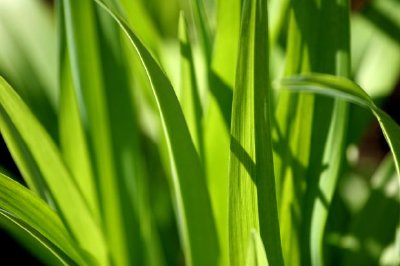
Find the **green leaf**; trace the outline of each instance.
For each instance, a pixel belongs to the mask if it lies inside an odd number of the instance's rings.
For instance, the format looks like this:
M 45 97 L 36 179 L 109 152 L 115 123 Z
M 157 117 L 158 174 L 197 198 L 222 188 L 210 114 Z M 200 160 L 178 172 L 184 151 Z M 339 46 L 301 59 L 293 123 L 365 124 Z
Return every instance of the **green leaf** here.
M 236 83 L 233 97 L 231 131 L 231 141 L 230 148 L 231 152 L 229 174 L 229 229 L 230 263 L 234 265 L 244 265 L 246 261 L 246 253 L 248 238 L 253 229 L 259 231 L 267 252 L 268 261 L 273 265 L 283 265 L 283 259 L 280 241 L 279 224 L 276 197 L 271 135 L 271 87 L 269 77 L 267 0 L 246 0 L 244 7 L 241 28 L 238 65 L 236 73 Z
M 128 229 L 137 229 L 138 226 L 129 226 L 127 220 L 136 214 L 130 209 L 124 216 L 124 205 L 132 203 L 127 200 L 126 189 L 132 189 L 131 185 L 123 185 L 126 177 L 125 173 L 132 174 L 129 168 L 122 168 L 120 164 L 131 163 L 128 167 L 133 165 L 129 148 L 124 159 L 115 156 L 114 152 L 120 143 L 114 143 L 113 137 L 119 137 L 121 142 L 128 140 L 125 136 L 119 136 L 113 135 L 113 129 L 114 109 L 109 102 L 116 98 L 109 99 L 107 95 L 116 89 L 110 90 L 108 82 L 112 82 L 110 76 L 115 72 L 109 73 L 109 68 L 114 68 L 119 78 L 121 65 L 115 65 L 113 61 L 113 35 L 109 38 L 105 34 L 113 34 L 113 29 L 104 25 L 101 14 L 96 14 L 96 7 L 92 0 L 76 1 L 63 1 L 64 6 L 67 48 L 71 62 L 71 68 L 75 91 L 78 101 L 80 117 L 84 127 L 93 166 L 93 170 L 96 180 L 102 225 L 110 251 L 112 263 L 120 265 L 129 265 L 137 253 L 131 251 L 130 241 L 136 239 L 127 235 L 138 237 L 138 233 L 133 233 Z M 123 84 L 116 94 L 124 93 L 127 88 Z M 120 86 L 123 81 L 122 77 L 118 82 L 116 86 Z M 129 101 L 130 96 L 124 96 L 123 100 Z M 121 127 L 130 123 L 119 123 Z M 119 107 L 125 107 L 124 101 Z
M 188 30 L 186 19 L 183 13 L 181 13 L 179 23 L 180 55 L 181 53 L 181 95 L 180 100 L 183 112 L 191 134 L 193 143 L 194 143 L 199 154 L 202 159 L 204 152 L 203 137 L 202 120 L 203 114 L 197 82 L 192 50 L 192 46 Z
M 354 80 L 374 99 L 386 97 L 394 88 L 399 77 L 400 69 L 400 44 L 387 35 L 378 27 L 373 26 L 362 13 L 352 17 L 352 55 L 352 63 L 354 71 Z M 380 5 L 384 2 L 383 6 L 390 4 L 384 9 L 390 9 L 385 13 L 389 13 L 398 10 L 394 1 L 388 0 L 381 1 L 372 1 L 372 6 Z M 369 12 L 367 8 L 362 11 Z M 400 20 L 399 25 L 400 28 Z
M 48 265 L 75 265 L 74 261 L 62 252 L 52 245 L 48 240 L 44 238 L 34 230 L 27 225 L 17 221 L 9 216 L 4 212 L 0 210 L 0 227 L 5 230 L 13 237 L 27 250 L 37 258 Z
M 85 131 L 80 116 L 78 103 L 72 78 L 70 59 L 65 42 L 65 28 L 62 2 L 58 2 L 58 15 L 59 45 L 59 78 L 60 94 L 59 126 L 60 148 L 63 158 L 71 173 L 71 174 L 86 200 L 95 218 L 99 221 L 100 217 L 95 179 L 90 159 L 87 141 L 85 135 Z
M 129 264 L 138 265 L 143 264 L 162 265 L 162 258 L 158 245 L 158 238 L 151 232 L 155 230 L 150 210 L 150 198 L 148 192 L 148 178 L 143 169 L 143 155 L 140 143 L 140 134 L 136 116 L 135 96 L 129 82 L 129 74 L 127 64 L 120 64 L 126 60 L 126 48 L 130 44 L 125 36 L 113 19 L 106 11 L 97 6 L 98 10 L 99 22 L 100 55 L 105 88 L 108 115 L 110 122 L 111 141 L 113 153 L 110 159 L 114 161 L 117 180 L 117 192 L 123 213 L 123 232 L 126 236 L 126 248 L 129 259 Z M 120 121 L 130 121 L 125 123 Z
M 283 30 L 284 24 L 288 22 L 287 21 L 289 13 L 290 1 L 286 0 L 281 1 L 279 0 L 274 0 L 270 2 L 270 43 L 272 50 L 276 44 L 277 46 L 277 42 L 279 37 Z
M 2 47 L 0 50 L 0 75 L 7 79 L 9 83 L 13 86 L 24 101 L 43 125 L 55 141 L 57 141 L 57 119 L 56 112 L 58 105 L 58 91 L 56 85 L 55 31 L 54 30 L 51 10 L 41 1 L 19 0 L 13 1 L 1 1 L 0 6 L 0 38 L 2 41 Z
M 278 153 L 281 160 L 276 160 L 278 169 L 278 182 L 280 186 L 280 220 L 282 224 L 282 239 L 286 264 L 322 265 L 324 257 L 323 245 L 324 231 L 329 209 L 340 173 L 347 125 L 347 104 L 338 100 L 334 101 L 319 96 L 281 92 L 278 104 Z M 291 1 L 292 8 L 288 44 L 286 75 L 308 72 L 322 72 L 345 76 L 349 76 L 350 63 L 349 58 L 349 5 L 347 0 L 333 1 L 303 1 Z
M 157 54 L 159 51 L 161 43 L 161 38 L 156 26 L 153 20 L 152 20 L 148 11 L 146 8 L 146 1 L 140 0 L 135 1 L 125 0 L 119 0 L 120 4 L 126 15 L 129 24 L 132 28 L 136 29 L 138 36 L 140 36 L 144 43 L 153 53 Z
M 306 74 L 295 76 L 285 78 L 281 80 L 280 85 L 281 86 L 292 91 L 303 92 L 310 92 L 333 97 L 337 97 L 356 104 L 366 108 L 370 108 L 372 110 L 377 110 L 377 108 L 367 93 L 360 87 L 349 79 L 326 74 L 321 74 L 317 73 L 315 74 Z
M 341 98 L 367 108 L 372 112 L 378 121 L 393 155 L 397 173 L 400 177 L 400 128 L 392 118 L 383 111 L 377 107 L 367 93 L 359 86 L 348 79 L 324 74 L 309 74 L 305 75 L 283 79 L 281 85 L 286 88 L 296 91 L 311 92 L 329 96 Z M 400 229 L 400 225 L 399 223 L 397 231 Z
M 155 96 L 162 119 L 165 134 L 167 137 L 169 150 L 173 164 L 173 182 L 177 205 L 178 215 L 186 258 L 188 265 L 216 265 L 218 256 L 219 250 L 214 221 L 203 169 L 190 136 L 190 134 L 177 98 L 170 82 L 160 67 L 136 35 L 129 27 L 125 21 L 107 7 L 102 0 L 95 1 L 105 8 L 121 27 L 128 36 L 141 59 L 144 67 L 145 68 Z
M 241 5 L 242 0 L 219 0 L 217 3 L 217 26 L 215 35 L 214 50 L 212 57 L 212 70 L 214 75 L 224 84 L 232 90 L 234 86 L 238 50 L 240 29 Z M 217 86 L 214 90 L 222 90 L 223 88 L 218 87 L 217 84 L 210 83 L 210 86 Z
M 230 127 L 233 90 L 235 79 L 240 29 L 241 0 L 219 0 L 217 3 L 217 22 L 211 62 L 208 72 L 208 78 L 210 101 L 204 115 L 204 122 L 205 164 L 210 194 L 218 232 L 221 249 L 221 256 L 220 265 L 228 265 L 229 261 L 229 231 L 227 226 L 228 222 L 228 203 L 229 163 Z
M 205 4 L 204 0 L 198 0 L 190 1 L 186 0 L 182 2 L 185 13 L 189 22 L 188 25 L 192 27 L 191 31 L 193 31 L 196 35 L 197 39 L 199 39 L 199 44 L 201 48 L 202 55 L 204 58 L 207 68 L 211 63 L 212 48 L 213 38 L 209 23 L 210 21 L 207 15 Z
M 15 236 L 25 243 L 26 246 L 30 247 L 32 252 L 38 255 L 43 259 L 48 259 L 60 265 L 68 265 L 73 262 L 77 264 L 85 263 L 79 248 L 72 239 L 68 231 L 57 214 L 44 202 L 30 191 L 10 178 L 0 173 L 0 224 L 7 229 Z M 47 255 L 39 254 L 42 252 Z M 31 245 L 34 245 L 35 250 Z
M 276 149 L 275 159 L 276 173 L 278 188 L 282 242 L 284 253 L 285 263 L 289 265 L 321 265 L 324 254 L 322 248 L 325 223 L 328 211 L 340 172 L 344 139 L 347 120 L 347 107 L 345 103 L 317 96 L 280 91 L 277 106 L 274 142 Z M 291 14 L 287 44 L 286 64 L 285 75 L 315 71 L 345 76 L 349 76 L 349 14 L 348 1 L 299 1 L 290 1 L 291 9 Z M 320 206 L 322 197 L 324 205 Z M 314 237 L 311 241 L 310 235 Z
M 267 258 L 262 240 L 259 234 L 254 230 L 251 231 L 247 253 L 246 266 L 268 266 L 269 264 Z
M 400 19 L 398 15 L 398 11 L 400 7 L 400 3 L 395 0 L 382 0 L 380 1 L 372 1 L 367 4 L 362 13 L 365 18 L 366 18 L 390 38 L 394 40 L 400 46 Z
M 59 150 L 28 108 L 5 80 L 0 77 L 0 128 L 4 138 L 9 148 L 21 170 L 30 176 L 34 176 L 49 192 L 49 198 L 56 208 L 68 229 L 69 229 L 83 251 L 92 256 L 101 264 L 107 264 L 107 257 L 104 240 L 101 232 L 97 224 L 94 220 L 86 203 L 60 156 Z M 17 133 L 18 137 L 12 135 Z
M 232 104 L 232 89 L 233 91 L 235 81 L 240 29 L 241 0 L 218 0 L 217 26 L 215 36 L 215 40 L 211 64 L 208 70 L 210 92 L 212 93 L 213 98 L 210 104 L 210 109 L 217 109 L 212 105 L 216 104 L 223 117 L 223 121 L 229 134 L 230 127 Z M 213 127 L 213 125 L 207 126 L 206 125 L 206 130 Z M 224 143 L 225 139 L 221 142 Z

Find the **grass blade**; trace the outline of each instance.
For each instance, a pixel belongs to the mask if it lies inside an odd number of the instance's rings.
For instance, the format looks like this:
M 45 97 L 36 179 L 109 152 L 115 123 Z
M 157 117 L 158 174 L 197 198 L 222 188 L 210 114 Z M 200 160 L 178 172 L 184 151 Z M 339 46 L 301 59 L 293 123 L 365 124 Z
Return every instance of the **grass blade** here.
M 253 230 L 251 233 L 249 243 L 247 257 L 246 262 L 246 266 L 267 266 L 269 265 L 262 240 L 260 236 L 257 232 Z
M 49 265 L 71 265 L 75 264 L 75 262 L 46 239 L 29 226 L 21 222 L 14 219 L 6 213 L 0 210 L 0 227 L 5 230 L 15 238 L 25 248 L 42 261 Z
M 138 36 L 140 36 L 146 46 L 156 55 L 159 51 L 161 43 L 161 38 L 157 28 L 150 16 L 149 12 L 146 9 L 146 5 L 145 1 L 141 0 L 136 1 L 124 0 L 119 0 L 121 6 L 125 12 L 129 25 L 137 31 Z
M 187 124 L 192 137 L 192 140 L 201 158 L 203 159 L 204 152 L 203 137 L 202 120 L 203 114 L 198 87 L 197 83 L 191 43 L 187 25 L 186 19 L 183 13 L 181 13 L 179 24 L 180 51 L 181 55 L 181 95 L 180 100 Z
M 117 179 L 117 188 L 123 214 L 123 231 L 127 237 L 125 239 L 129 264 L 137 265 L 154 263 L 156 265 L 162 264 L 162 258 L 158 245 L 158 240 L 152 233 L 153 227 L 152 214 L 149 210 L 150 204 L 146 176 L 144 171 L 143 156 L 140 143 L 138 123 L 136 117 L 136 107 L 134 103 L 134 96 L 129 83 L 127 67 L 124 63 L 126 52 L 126 45 L 129 45 L 124 34 L 106 11 L 98 7 L 100 32 L 99 31 L 101 59 L 108 111 L 110 122 L 113 153 L 111 158 L 114 162 Z M 120 121 L 130 121 L 124 124 Z
M 71 173 L 90 207 L 91 211 L 98 220 L 100 218 L 95 182 L 91 166 L 89 154 L 83 128 L 80 120 L 78 106 L 73 86 L 71 82 L 71 74 L 69 70 L 69 63 L 67 60 L 64 65 L 64 79 L 61 86 L 60 121 L 60 142 L 62 155 L 71 172 Z
M 72 78 L 70 58 L 65 43 L 65 29 L 63 3 L 58 1 L 57 11 L 58 15 L 59 41 L 59 76 L 60 98 L 59 121 L 59 128 L 60 148 L 63 158 L 71 173 L 87 202 L 95 218 L 99 221 L 100 217 L 97 190 L 91 162 L 84 128 L 80 116 L 78 103 Z
M 219 0 L 217 3 L 217 25 L 214 46 L 214 51 L 212 55 L 212 70 L 214 75 L 223 83 L 231 89 L 234 87 L 236 67 L 238 51 L 240 28 L 241 4 L 241 0 Z M 216 86 L 216 89 L 223 89 Z M 212 82 L 209 86 L 213 86 Z
M 18 93 L 49 133 L 55 142 L 57 142 L 57 117 L 56 112 L 58 105 L 58 93 L 56 85 L 56 67 L 54 29 L 52 26 L 52 15 L 50 11 L 44 3 L 39 1 L 19 0 L 13 1 L 2 1 L 0 4 L 0 38 L 2 41 L 2 48 L 0 51 L 0 75 L 7 79 L 10 84 L 15 88 Z M 34 30 L 31 25 L 35 25 Z
M 219 0 L 217 3 L 217 23 L 211 65 L 208 70 L 210 94 L 210 102 L 204 116 L 204 132 L 205 154 L 207 154 L 205 161 L 209 189 L 218 232 L 221 250 L 220 265 L 228 265 L 229 260 L 228 227 L 228 189 L 229 177 L 228 173 L 229 165 L 230 125 L 232 105 L 232 93 L 234 85 L 239 41 L 240 28 L 241 0 Z
M 334 101 L 318 96 L 303 94 L 295 94 L 283 91 L 279 94 L 277 117 L 276 137 L 277 151 L 276 155 L 277 182 L 279 186 L 280 216 L 285 263 L 291 265 L 321 265 L 324 256 L 323 243 L 324 230 L 332 197 L 341 168 L 347 120 L 347 104 L 338 100 Z M 348 1 L 326 1 L 322 3 L 315 1 L 297 1 L 291 2 L 291 18 L 289 32 L 286 75 L 315 71 L 329 73 L 344 76 L 349 76 L 349 18 Z M 321 201 L 321 191 L 323 196 Z M 314 15 L 309 16 L 310 12 Z
M 215 227 L 210 200 L 208 194 L 204 172 L 192 141 L 181 109 L 173 88 L 169 80 L 149 52 L 135 34 L 124 21 L 114 12 L 109 9 L 101 0 L 96 1 L 109 12 L 128 36 L 141 59 L 151 84 L 163 122 L 164 131 L 167 137 L 169 150 L 173 161 L 173 170 L 174 188 L 177 199 L 178 216 L 181 226 L 181 232 L 188 265 L 216 265 L 219 251 Z
M 61 220 L 55 212 L 49 208 L 46 203 L 41 200 L 29 190 L 5 175 L 0 174 L 0 224 L 12 230 L 23 242 L 35 244 L 40 250 L 31 250 L 36 253 L 41 251 L 49 253 L 53 255 L 55 260 L 60 264 L 68 265 L 71 261 L 77 263 L 84 263 L 84 261 L 75 245 L 68 231 L 64 226 Z
M 42 180 L 41 181 L 50 193 L 49 197 L 67 226 L 83 250 L 99 261 L 97 262 L 104 265 L 107 259 L 104 240 L 98 226 L 95 222 L 85 201 L 65 166 L 60 156 L 59 151 L 49 136 L 32 114 L 28 108 L 5 80 L 0 77 L 0 98 L 1 114 L 0 127 L 4 138 L 11 148 L 11 152 L 16 157 L 22 156 L 21 160 L 30 162 L 38 172 L 33 174 Z M 20 135 L 20 141 L 17 143 L 12 135 L 12 128 Z M 23 154 L 14 151 L 13 147 L 27 152 Z M 32 169 L 27 168 L 28 172 Z
M 244 265 L 246 261 L 246 251 L 248 240 L 252 230 L 260 231 L 260 234 L 266 248 L 268 260 L 272 265 L 284 265 L 280 243 L 279 225 L 275 188 L 274 167 L 273 165 L 270 120 L 271 107 L 270 103 L 271 91 L 269 78 L 268 37 L 267 1 L 259 0 L 247 0 L 244 6 L 241 29 L 238 64 L 232 109 L 230 174 L 229 187 L 229 226 L 230 264 L 235 265 Z
M 369 96 L 361 87 L 347 79 L 323 74 L 308 74 L 310 75 L 305 75 L 282 80 L 282 86 L 294 90 L 311 92 L 334 97 L 338 97 L 367 108 L 372 112 L 378 121 L 393 155 L 398 176 L 400 176 L 400 141 L 398 137 L 400 134 L 400 128 L 393 119 L 375 105 L 371 98 Z M 397 227 L 397 234 L 396 239 L 397 243 L 400 243 L 400 221 Z M 398 258 L 400 255 L 398 251 Z M 400 179 L 398 181 L 400 184 Z
M 111 262 L 120 265 L 129 265 L 136 253 L 131 251 L 129 241 L 135 238 L 129 238 L 125 231 L 130 232 L 125 219 L 130 219 L 134 212 L 130 211 L 124 216 L 124 203 L 130 204 L 130 201 L 126 200 L 126 191 L 129 186 L 122 186 L 125 176 L 120 174 L 119 170 L 130 172 L 116 164 L 130 162 L 130 150 L 127 151 L 127 160 L 114 160 L 114 152 L 118 147 L 119 143 L 114 143 L 113 127 L 112 121 L 114 108 L 108 100 L 108 92 L 112 91 L 107 87 L 112 80 L 106 67 L 115 67 L 116 71 L 120 70 L 120 65 L 115 65 L 110 61 L 114 55 L 111 47 L 106 53 L 102 54 L 104 47 L 113 45 L 104 36 L 110 28 L 102 29 L 102 18 L 96 14 L 95 4 L 91 0 L 77 1 L 70 1 L 64 0 L 64 5 L 67 47 L 71 61 L 72 75 L 77 96 L 81 120 L 84 126 L 96 180 L 102 225 L 112 255 Z M 123 86 L 117 91 L 117 95 L 128 88 Z M 128 140 L 123 136 L 119 136 L 121 142 Z M 130 97 L 125 97 L 124 101 L 129 101 Z M 117 84 L 121 86 L 122 78 Z M 130 229 L 139 228 L 133 225 Z M 120 107 L 125 107 L 123 102 Z M 136 237 L 137 233 L 131 234 Z

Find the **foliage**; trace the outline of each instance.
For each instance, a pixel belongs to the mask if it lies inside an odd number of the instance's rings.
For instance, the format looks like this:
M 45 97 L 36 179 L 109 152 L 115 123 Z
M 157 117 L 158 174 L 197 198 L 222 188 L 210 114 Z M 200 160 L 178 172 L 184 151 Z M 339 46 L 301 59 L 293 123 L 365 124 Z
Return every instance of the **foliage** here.
M 400 174 L 400 127 L 383 109 L 385 100 L 392 94 L 400 75 L 400 4 L 398 0 L 349 1 L 345 0 L 174 0 L 168 1 L 146 0 L 57 0 L 53 6 L 38 0 L 3 0 L 0 7 L 0 132 L 19 171 L 11 171 L 5 160 L 0 161 L 0 225 L 43 262 L 50 265 L 308 265 L 398 265 L 400 261 Z M 366 163 L 362 151 L 363 139 L 375 117 L 391 150 L 384 160 L 376 156 Z

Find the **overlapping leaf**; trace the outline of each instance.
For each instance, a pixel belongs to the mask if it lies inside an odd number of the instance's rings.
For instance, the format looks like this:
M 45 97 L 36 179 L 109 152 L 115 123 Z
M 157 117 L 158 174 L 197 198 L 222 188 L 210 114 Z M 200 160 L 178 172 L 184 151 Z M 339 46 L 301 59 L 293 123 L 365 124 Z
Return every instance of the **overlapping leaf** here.
M 218 246 L 217 236 L 204 174 L 199 158 L 192 141 L 181 109 L 173 88 L 169 80 L 149 52 L 136 35 L 129 27 L 124 20 L 106 6 L 104 2 L 99 0 L 98 3 L 110 13 L 128 36 L 141 59 L 144 67 L 145 68 L 155 96 L 163 123 L 164 131 L 167 138 L 169 151 L 173 162 L 173 182 L 177 205 L 181 233 L 187 262 L 192 265 L 215 265 L 217 262 L 219 249 Z
M 106 264 L 107 260 L 106 248 L 102 234 L 98 225 L 93 218 L 87 204 L 65 166 L 61 158 L 57 148 L 47 133 L 32 114 L 28 108 L 3 78 L 0 78 L 0 119 L 0 128 L 8 146 L 16 161 L 25 176 L 43 185 L 41 187 L 47 189 L 43 192 L 48 192 L 47 199 L 56 208 L 65 224 L 76 240 L 81 249 L 94 258 L 101 264 Z M 17 138 L 14 134 L 18 134 Z
M 397 173 L 399 177 L 400 153 L 400 142 L 398 137 L 400 133 L 400 128 L 392 118 L 376 106 L 372 100 L 364 90 L 356 84 L 347 79 L 323 74 L 311 74 L 290 78 L 282 80 L 282 86 L 293 90 L 316 93 L 329 96 L 341 98 L 367 108 L 374 114 L 379 123 L 393 155 Z
M 233 98 L 232 108 L 229 180 L 229 229 L 230 261 L 231 265 L 244 265 L 246 261 L 247 242 L 252 230 L 259 231 L 267 252 L 268 261 L 274 265 L 283 265 L 283 260 L 280 242 L 279 223 L 276 198 L 271 136 L 271 114 L 272 108 L 270 103 L 271 91 L 268 69 L 269 69 L 268 42 L 267 1 L 261 0 L 247 0 L 244 5 L 239 48 L 239 54 L 235 88 Z
M 80 264 L 85 262 L 78 247 L 71 237 L 68 231 L 57 214 L 43 201 L 26 188 L 4 175 L 0 173 L 0 224 L 9 230 L 27 245 L 33 245 L 40 250 L 31 250 L 36 253 L 44 252 L 43 258 L 58 264 L 63 265 L 74 263 Z

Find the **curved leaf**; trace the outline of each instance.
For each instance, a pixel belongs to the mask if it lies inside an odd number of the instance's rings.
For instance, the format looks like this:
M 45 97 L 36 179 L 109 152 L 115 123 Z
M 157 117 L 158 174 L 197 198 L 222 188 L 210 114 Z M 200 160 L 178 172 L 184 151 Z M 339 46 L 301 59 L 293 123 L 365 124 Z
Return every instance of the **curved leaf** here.
M 377 107 L 369 96 L 360 86 L 345 78 L 324 74 L 305 74 L 305 75 L 290 77 L 282 80 L 281 83 L 282 86 L 291 90 L 316 93 L 329 96 L 338 97 L 367 108 L 374 114 L 380 125 L 382 131 L 393 155 L 397 173 L 400 178 L 400 126 L 388 115 L 383 111 Z M 400 222 L 397 229 L 398 233 L 397 241 L 400 241 Z
M 59 151 L 47 133 L 39 123 L 28 108 L 21 99 L 4 79 L 0 76 L 0 128 L 3 135 L 9 148 L 20 168 L 30 174 L 32 169 L 18 162 L 28 162 L 35 170 L 35 175 L 49 192 L 49 197 L 66 225 L 80 246 L 80 248 L 98 260 L 100 264 L 107 264 L 107 256 L 106 249 L 103 237 L 99 227 L 95 222 L 88 206 L 61 159 Z M 12 133 L 18 133 L 19 137 L 17 143 Z M 25 153 L 20 153 L 21 149 Z
M 0 224 L 8 229 L 15 235 L 22 240 L 34 245 L 41 250 L 31 250 L 36 253 L 45 251 L 55 257 L 50 259 L 53 259 L 60 264 L 68 265 L 73 261 L 77 264 L 82 264 L 84 261 L 76 248 L 76 246 L 69 233 L 56 213 L 50 209 L 48 205 L 26 188 L 5 175 L 0 173 Z
M 167 77 L 150 53 L 136 35 L 129 27 L 125 21 L 114 12 L 101 0 L 95 1 L 105 8 L 121 27 L 130 39 L 140 58 L 146 71 L 154 93 L 162 119 L 164 131 L 167 138 L 169 151 L 171 155 L 173 167 L 173 182 L 176 195 L 177 208 L 180 225 L 181 235 L 188 265 L 216 265 L 219 251 L 217 236 L 203 168 L 193 143 L 181 109 L 173 88 Z

